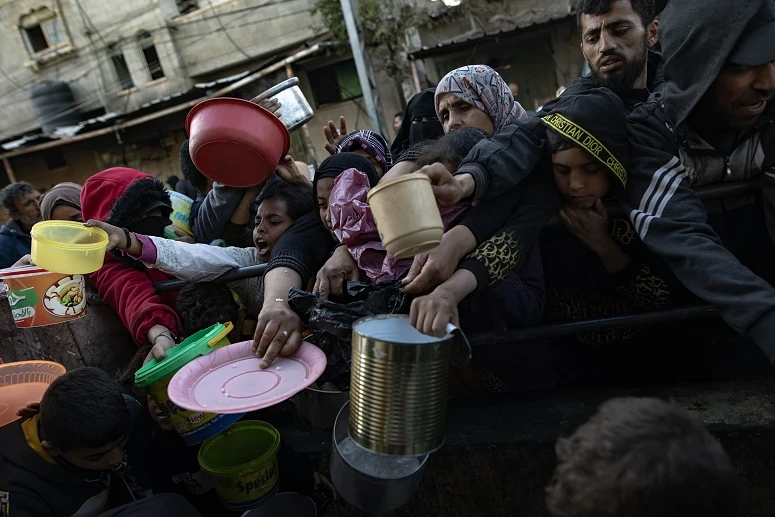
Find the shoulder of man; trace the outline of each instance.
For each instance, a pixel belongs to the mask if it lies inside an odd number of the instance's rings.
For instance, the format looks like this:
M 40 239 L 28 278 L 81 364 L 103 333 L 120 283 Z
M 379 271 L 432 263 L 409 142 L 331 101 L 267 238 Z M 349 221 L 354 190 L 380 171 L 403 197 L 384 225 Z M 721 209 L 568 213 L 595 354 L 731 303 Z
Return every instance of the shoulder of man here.
M 631 144 L 636 144 L 672 152 L 676 150 L 677 138 L 674 130 L 666 120 L 661 93 L 657 92 L 651 95 L 647 101 L 636 106 L 627 118 L 627 133 Z

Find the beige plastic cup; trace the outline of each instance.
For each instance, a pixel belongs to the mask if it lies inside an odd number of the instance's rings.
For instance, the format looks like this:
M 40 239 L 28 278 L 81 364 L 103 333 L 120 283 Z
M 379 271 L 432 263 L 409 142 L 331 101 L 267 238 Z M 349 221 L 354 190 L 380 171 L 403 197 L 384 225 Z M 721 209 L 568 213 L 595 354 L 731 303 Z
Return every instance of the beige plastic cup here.
M 374 187 L 367 196 L 380 236 L 381 241 L 386 250 L 399 259 L 408 258 L 431 250 L 440 244 L 443 233 L 443 222 L 433 192 L 430 179 L 422 174 L 412 174 L 400 177 Z

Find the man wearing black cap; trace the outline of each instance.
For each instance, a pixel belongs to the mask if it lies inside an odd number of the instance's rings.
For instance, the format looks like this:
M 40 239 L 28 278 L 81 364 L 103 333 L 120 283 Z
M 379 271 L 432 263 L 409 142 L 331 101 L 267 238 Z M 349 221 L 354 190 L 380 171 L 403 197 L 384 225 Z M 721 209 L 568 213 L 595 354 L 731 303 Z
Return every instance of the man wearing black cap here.
M 775 295 L 771 275 L 771 243 L 762 222 L 762 202 L 750 193 L 703 203 L 692 188 L 725 182 L 760 180 L 770 229 L 775 215 L 775 55 L 775 0 L 706 1 L 672 0 L 661 17 L 660 38 L 663 51 L 665 80 L 664 90 L 634 110 L 627 121 L 633 167 L 625 199 L 632 224 L 646 246 L 666 259 L 678 277 L 693 293 L 716 307 L 729 325 L 755 342 L 771 361 L 775 361 Z

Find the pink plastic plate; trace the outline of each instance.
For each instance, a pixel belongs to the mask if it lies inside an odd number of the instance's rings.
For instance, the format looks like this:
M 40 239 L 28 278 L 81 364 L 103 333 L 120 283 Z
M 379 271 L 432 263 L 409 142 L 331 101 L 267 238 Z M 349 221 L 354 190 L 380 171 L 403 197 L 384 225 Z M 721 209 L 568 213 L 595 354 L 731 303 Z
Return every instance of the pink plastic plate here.
M 227 346 L 212 352 L 189 363 L 177 372 L 168 384 L 168 395 L 174 404 L 190 411 L 224 414 L 235 414 L 258 410 L 283 402 L 318 380 L 328 364 L 324 352 L 314 345 L 305 342 L 294 356 L 285 358 L 277 357 L 268 369 L 259 368 L 260 360 L 252 353 L 252 340 Z

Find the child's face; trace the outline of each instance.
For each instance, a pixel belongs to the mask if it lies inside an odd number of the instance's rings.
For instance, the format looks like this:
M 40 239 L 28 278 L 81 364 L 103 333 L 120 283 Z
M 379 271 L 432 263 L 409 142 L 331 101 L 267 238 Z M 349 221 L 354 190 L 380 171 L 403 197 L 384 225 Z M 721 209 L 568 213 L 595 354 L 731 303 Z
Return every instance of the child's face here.
M 570 149 L 557 152 L 552 155 L 553 173 L 556 185 L 563 197 L 574 206 L 581 208 L 591 208 L 597 199 L 602 199 L 609 191 L 609 178 L 598 162 L 581 149 L 575 147 Z
M 253 234 L 254 243 L 256 247 L 260 261 L 264 263 L 269 261 L 273 247 L 287 229 L 294 222 L 289 215 L 286 201 L 281 198 L 271 198 L 265 200 L 259 205 L 255 220 L 255 228 Z
M 333 233 L 328 202 L 330 197 L 331 191 L 333 189 L 335 178 L 328 177 L 318 180 L 316 193 L 318 204 L 319 216 L 334 238 L 335 238 Z
M 373 156 L 365 150 L 359 149 L 359 150 L 352 151 L 356 153 L 363 156 L 367 158 L 372 164 L 376 170 L 377 174 L 382 177 L 384 173 L 382 166 L 378 160 Z
M 122 463 L 124 451 L 127 443 L 127 437 L 123 437 L 117 441 L 102 447 L 94 448 L 80 448 L 67 451 L 63 451 L 53 446 L 51 443 L 44 440 L 41 444 L 49 455 L 56 457 L 58 456 L 75 466 L 83 469 L 95 471 L 110 471 Z

